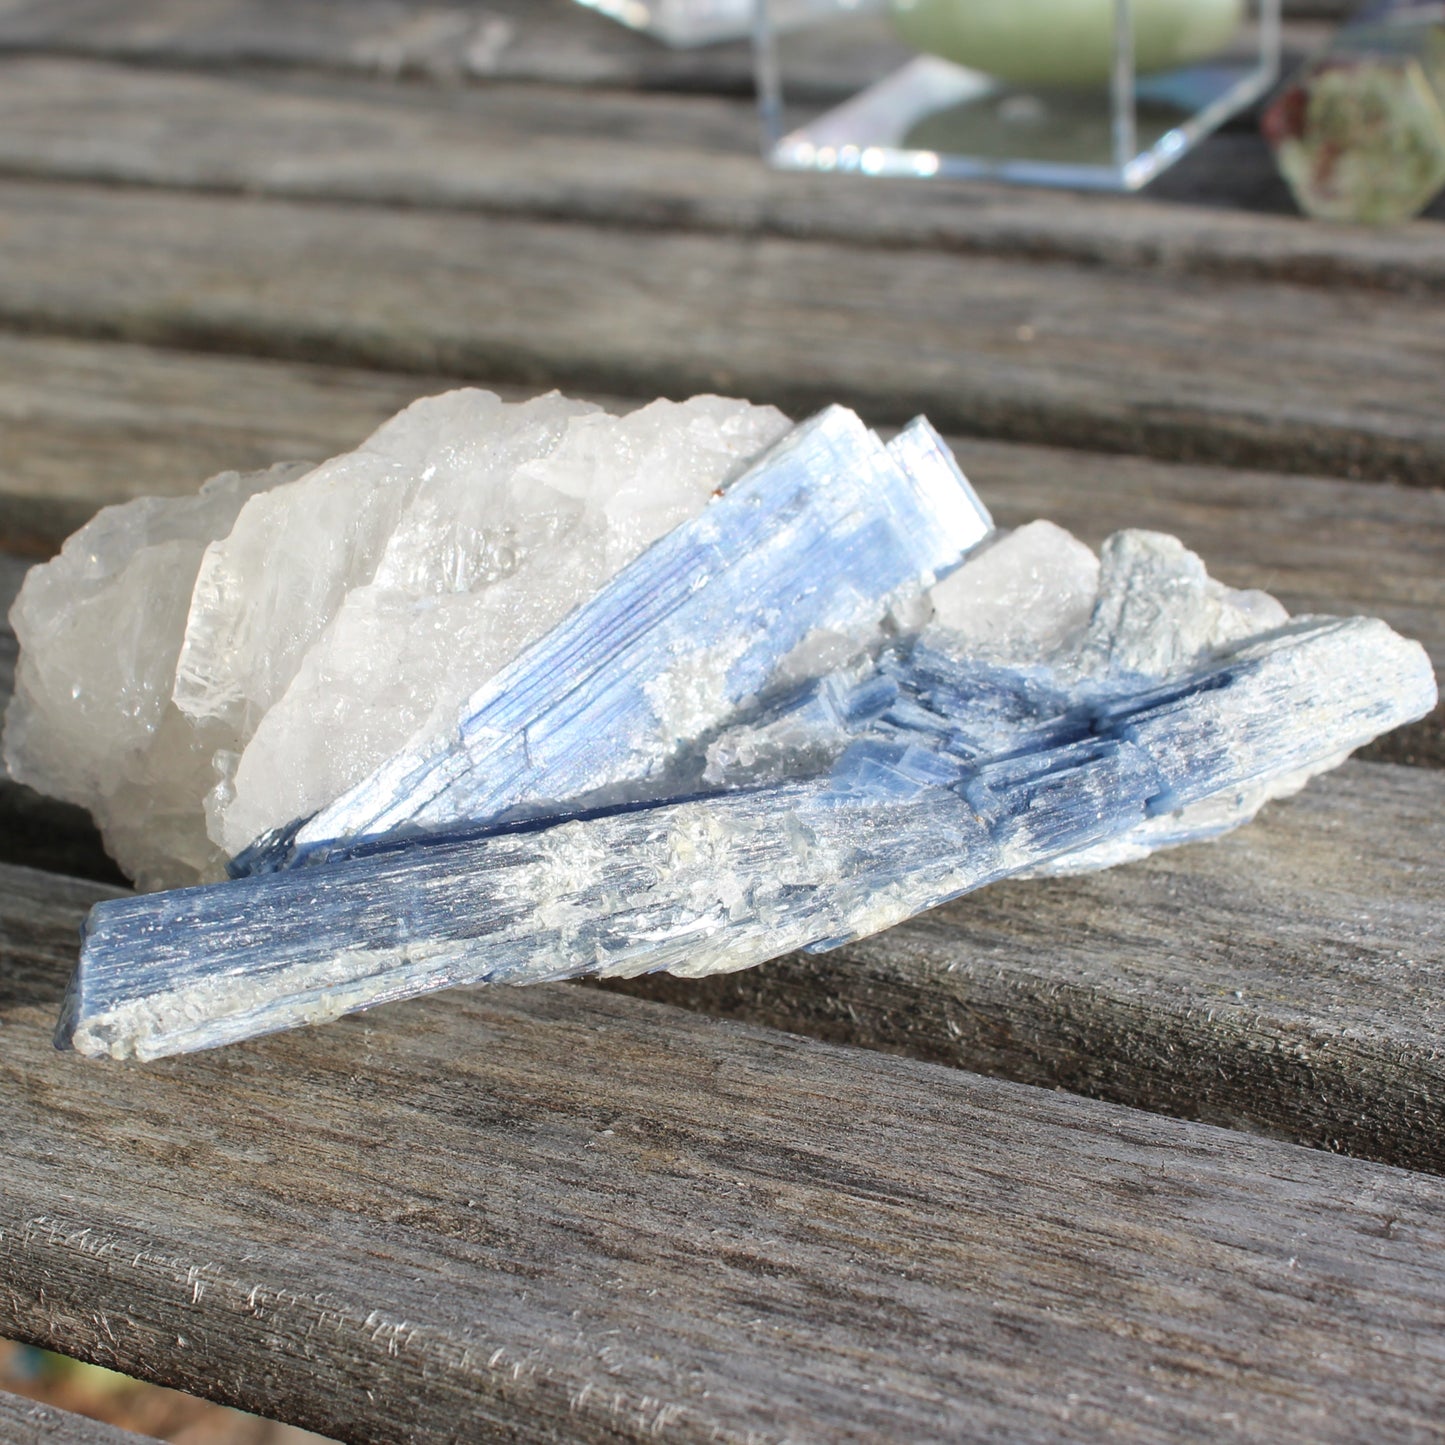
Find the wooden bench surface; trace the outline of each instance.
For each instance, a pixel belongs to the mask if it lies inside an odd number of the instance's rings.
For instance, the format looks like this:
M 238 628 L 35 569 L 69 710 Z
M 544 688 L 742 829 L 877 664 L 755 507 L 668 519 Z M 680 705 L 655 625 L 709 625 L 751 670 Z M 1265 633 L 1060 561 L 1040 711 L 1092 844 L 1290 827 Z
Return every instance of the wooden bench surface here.
M 1154 1439 L 1212 1433 L 1232 1413 L 1260 1440 L 1402 1438 L 1434 1428 L 1445 1356 L 1445 1180 L 1220 1130 L 576 987 L 473 990 L 121 1075 L 49 1047 L 79 917 L 95 888 L 18 869 L 0 870 L 0 922 L 9 946 L 0 1007 L 7 1116 L 0 1302 L 24 1336 L 350 1439 L 475 1439 L 485 1425 L 522 1438 L 829 1439 Z
M 725 232 L 631 230 L 501 214 L 356 206 L 26 180 L 0 181 L 7 265 L 0 273 L 0 321 L 17 328 L 450 374 L 641 395 L 714 389 L 768 396 L 796 411 L 839 400 L 894 423 L 925 410 L 940 427 L 1019 440 L 1438 485 L 1445 480 L 1445 420 L 1438 403 L 1445 344 L 1433 306 L 1412 295 L 1225 277 L 1202 289 L 1165 267 L 1118 270 L 1063 261 L 911 251 Z
M 129 1431 L 102 1424 L 61 1409 L 0 1391 L 0 1437 L 9 1445 L 141 1445 L 146 1438 Z
M 743 43 L 680 51 L 640 43 L 601 18 L 578 17 L 556 0 L 455 0 L 409 6 L 390 0 L 134 0 L 121 7 L 93 0 L 9 0 L 0 17 L 0 44 L 21 53 L 88 55 L 207 69 L 245 63 L 448 83 L 500 80 L 751 94 L 752 57 Z M 879 57 L 903 53 L 877 22 L 866 19 L 852 27 L 839 27 L 840 40 L 820 48 L 806 75 L 813 91 L 846 92 L 872 76 Z M 1333 23 L 1355 8 L 1354 0 L 1288 0 L 1284 8 L 1305 46 L 1323 34 L 1322 21 Z
M 709 981 L 469 992 L 388 1008 L 318 1030 L 136 1069 L 56 1055 L 47 1040 L 85 906 L 117 880 L 84 816 L 0 781 L 0 1331 L 348 1439 L 922 1439 L 1428 1439 L 1445 1413 L 1445 912 L 1445 731 L 1438 711 L 1228 838 L 1085 879 L 1002 885 L 846 950 Z M 1293 609 L 1381 614 L 1445 663 L 1445 211 L 1384 233 L 1301 221 L 1247 124 L 1222 132 L 1142 198 L 772 174 L 758 164 L 743 47 L 669 53 L 563 0 L 404 5 L 379 0 L 15 0 L 0 9 L 0 600 L 98 506 L 150 491 L 187 492 L 211 472 L 339 451 L 414 396 L 467 381 L 519 396 L 552 384 L 619 403 L 717 388 L 801 410 L 842 399 L 883 427 L 929 411 L 1004 525 L 1048 515 L 1094 543 L 1123 525 L 1177 532 L 1230 584 L 1269 587 Z M 891 42 L 862 24 L 811 78 L 817 92 L 849 83 Z M 1304 50 L 1339 6 L 1292 5 L 1289 44 Z M 0 1397 L 0 1435 L 68 1429 Z M 10 692 L 15 638 L 0 628 L 0 702 Z

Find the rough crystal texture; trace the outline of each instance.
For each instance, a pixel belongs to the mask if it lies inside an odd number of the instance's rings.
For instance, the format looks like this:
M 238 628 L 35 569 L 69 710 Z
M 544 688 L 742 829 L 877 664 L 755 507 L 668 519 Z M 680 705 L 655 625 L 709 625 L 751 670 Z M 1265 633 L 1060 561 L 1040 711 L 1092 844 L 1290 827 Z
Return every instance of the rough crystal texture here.
M 465 982 L 535 982 L 586 973 L 628 975 L 663 968 L 690 975 L 743 968 L 798 948 L 832 948 L 996 879 L 1073 859 L 1161 824 L 1160 840 L 1177 841 L 1180 819 L 1214 799 L 1228 802 L 1270 778 L 1292 778 L 1432 704 L 1434 679 L 1421 650 L 1372 619 L 1316 619 L 1276 630 L 1160 687 L 1106 688 L 1091 702 L 1069 701 L 1012 672 L 991 678 L 946 656 L 896 650 L 850 694 L 835 694 L 840 729 L 856 734 L 826 775 L 507 832 L 401 841 L 319 866 L 267 874 L 205 888 L 102 903 L 93 911 L 57 1038 L 89 1054 L 147 1058 L 225 1043 Z M 971 697 L 1008 725 L 1009 748 L 983 759 L 957 721 L 959 700 Z
M 310 472 L 220 478 L 186 503 L 139 503 L 102 515 L 29 579 L 14 614 L 24 647 L 5 745 L 18 774 L 94 807 L 147 881 L 211 875 L 233 837 L 248 843 L 233 882 L 100 904 L 92 915 L 58 1038 L 88 1053 L 149 1057 L 226 1042 L 457 983 L 744 967 L 793 948 L 829 948 L 1000 877 L 1101 867 L 1235 826 L 1372 737 L 1429 711 L 1437 693 L 1426 654 L 1373 619 L 1290 618 L 1272 597 L 1222 587 L 1175 537 L 1129 530 L 1094 552 L 1047 521 L 999 535 L 934 431 L 920 419 L 886 445 L 837 407 L 789 431 L 776 412 L 706 398 L 613 418 L 554 396 L 511 408 L 482 393 L 458 393 L 410 408 L 357 452 Z
M 1057 525 L 1041 519 L 1002 537 L 931 591 L 935 625 L 951 634 L 954 648 L 971 656 L 1022 665 L 1030 661 L 1043 662 L 1082 634 L 1093 612 L 1099 584 L 1100 562 L 1091 550 Z
M 825 654 L 838 640 L 853 650 L 878 644 L 887 618 L 916 608 L 927 588 L 988 534 L 993 524 L 934 431 L 920 419 L 886 447 L 850 412 L 834 406 L 798 428 L 705 510 L 670 533 L 468 700 L 453 728 L 409 745 L 293 834 L 253 850 L 243 865 L 253 871 L 321 857 L 400 829 L 435 829 L 462 817 L 476 823 L 554 812 L 570 799 L 617 800 L 670 790 L 676 766 L 741 705 L 767 691 L 781 671 Z
M 316 810 L 367 774 L 418 731 L 451 722 L 459 703 L 659 537 L 696 512 L 789 426 L 775 409 L 712 397 L 654 403 L 623 418 L 554 394 L 512 406 L 481 390 L 464 390 L 415 402 L 356 449 L 297 477 L 297 469 L 215 480 L 198 499 L 140 501 L 107 510 L 74 537 L 56 561 L 31 571 L 12 615 L 23 652 L 5 732 L 5 758 L 16 778 L 92 809 L 113 855 L 143 889 L 223 876 L 225 861 L 259 834 Z
M 221 727 L 197 728 L 171 701 L 175 667 L 184 641 L 192 586 L 207 545 L 226 534 L 247 502 L 289 482 L 304 468 L 278 467 L 264 473 L 218 475 L 196 497 L 177 500 L 148 497 L 105 510 L 67 541 L 57 559 L 30 570 L 10 615 L 21 649 L 4 735 L 5 760 L 13 778 L 91 810 L 112 853 L 143 888 L 193 881 L 217 874 L 225 856 L 206 835 L 200 802 L 214 782 L 213 756 L 238 741 Z

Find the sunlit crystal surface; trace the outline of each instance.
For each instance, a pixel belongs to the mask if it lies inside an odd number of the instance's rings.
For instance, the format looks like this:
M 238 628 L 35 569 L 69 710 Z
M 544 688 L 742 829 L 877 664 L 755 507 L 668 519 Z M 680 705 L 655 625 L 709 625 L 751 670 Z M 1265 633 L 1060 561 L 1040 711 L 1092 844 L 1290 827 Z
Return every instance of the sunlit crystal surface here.
M 207 483 L 199 496 L 180 500 L 145 498 L 105 510 L 68 540 L 56 560 L 31 569 L 10 615 L 21 648 L 12 700 L 5 717 L 4 754 L 13 778 L 91 810 L 112 853 L 143 888 L 190 882 L 219 874 L 226 856 L 206 834 L 201 801 L 214 782 L 213 757 L 237 745 L 237 736 L 220 725 L 197 728 L 171 701 L 176 662 L 185 638 L 192 586 L 207 546 L 227 533 L 248 501 L 284 484 L 303 469 L 284 467 L 250 475 L 224 474 Z
M 932 428 L 918 421 L 885 447 L 852 413 L 834 406 L 798 428 L 695 517 L 676 528 L 468 700 L 453 727 L 409 746 L 278 845 L 257 848 L 250 867 L 278 867 L 403 829 L 435 829 L 462 817 L 478 823 L 552 812 L 570 800 L 617 801 L 668 787 L 673 769 L 738 708 L 765 692 L 783 667 L 810 653 L 815 660 L 841 639 L 854 650 L 876 646 L 890 617 L 925 606 L 924 593 L 990 532 L 991 522 Z
M 73 538 L 59 559 L 30 573 L 13 615 L 23 654 L 5 734 L 5 756 L 15 777 L 92 809 L 119 864 L 144 888 L 222 877 L 226 859 L 264 831 L 313 812 L 359 780 L 421 730 L 449 725 L 460 702 L 654 541 L 707 504 L 715 492 L 789 428 L 777 410 L 711 397 L 653 404 L 622 418 L 554 394 L 512 406 L 483 391 L 463 390 L 414 403 L 354 450 L 314 469 L 217 480 L 200 499 L 149 499 L 106 511 Z
M 138 503 L 103 514 L 29 579 L 13 614 L 23 644 L 5 746 L 16 774 L 91 807 L 143 885 L 215 877 L 228 852 L 235 881 L 101 904 L 93 913 L 58 1037 L 89 1053 L 151 1057 L 247 1037 L 462 982 L 744 968 L 794 948 L 831 948 L 1000 877 L 1100 868 L 1235 826 L 1369 739 L 1430 710 L 1437 690 L 1425 652 L 1373 619 L 1291 618 L 1270 596 L 1222 587 L 1175 537 L 1118 532 L 1096 553 L 1048 521 L 998 533 L 936 433 L 920 419 L 886 444 L 840 407 L 793 428 L 775 411 L 712 398 L 654 405 L 621 419 L 553 395 L 518 407 L 464 391 L 416 404 L 356 451 L 316 469 L 219 478 L 187 502 Z

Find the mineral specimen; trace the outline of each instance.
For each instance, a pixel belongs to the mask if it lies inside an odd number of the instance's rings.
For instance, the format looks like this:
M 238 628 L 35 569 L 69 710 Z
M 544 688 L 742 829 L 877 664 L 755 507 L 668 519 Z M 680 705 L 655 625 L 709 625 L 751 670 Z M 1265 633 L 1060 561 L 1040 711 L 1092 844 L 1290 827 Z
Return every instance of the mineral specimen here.
M 553 812 L 567 800 L 609 801 L 668 790 L 668 771 L 686 763 L 688 749 L 743 704 L 829 646 L 855 652 L 869 644 L 886 618 L 916 607 L 929 586 L 990 532 L 992 523 L 931 426 L 919 419 L 886 448 L 851 413 L 834 406 L 798 428 L 698 516 L 672 531 L 468 701 L 452 731 L 405 748 L 291 835 L 257 848 L 246 866 L 263 869 L 404 830 L 435 829 L 461 818 L 480 823 Z
M 315 811 L 368 774 L 420 730 L 448 723 L 468 696 L 660 536 L 704 507 L 714 492 L 789 428 L 777 410 L 713 398 L 657 403 L 621 418 L 555 394 L 512 406 L 485 392 L 464 390 L 416 402 L 352 452 L 317 467 L 218 478 L 189 501 L 146 499 L 106 510 L 69 540 L 57 560 L 31 571 L 11 616 L 23 650 L 4 736 L 5 760 L 16 779 L 90 809 L 121 868 L 145 889 L 224 877 L 226 860 L 260 834 Z
M 744 968 L 797 948 L 828 949 L 1006 875 L 1089 859 L 1127 839 L 1141 849 L 1228 827 L 1282 778 L 1295 787 L 1309 772 L 1434 701 L 1433 678 L 1418 649 L 1373 620 L 1327 618 L 1280 629 L 1162 687 L 1116 691 L 1104 680 L 1093 702 L 1076 702 L 1020 673 L 991 675 L 918 645 L 889 652 L 876 673 L 832 703 L 836 730 L 857 734 L 825 776 L 555 822 L 537 829 L 411 839 L 318 866 L 97 906 L 57 1035 L 84 1053 L 146 1058 L 217 1045 L 462 983 L 531 983 L 584 974 L 630 975 L 662 968 L 688 976 Z
M 1445 12 L 1440 5 L 1416 0 L 1381 0 L 1336 33 L 1326 51 L 1308 62 L 1272 102 L 1260 122 L 1281 173 L 1305 214 L 1329 220 L 1396 225 L 1420 213 L 1445 186 Z
M 1372 619 L 1291 619 L 1271 597 L 1221 587 L 1175 538 L 1119 532 L 1096 554 L 1047 521 L 999 535 L 936 434 L 920 419 L 886 446 L 837 407 L 788 432 L 777 413 L 706 398 L 613 418 L 553 397 L 512 409 L 481 393 L 418 402 L 357 452 L 304 475 L 220 479 L 191 502 L 137 505 L 98 518 L 28 583 L 17 610 L 26 647 L 6 736 L 12 759 L 108 806 L 147 804 L 170 825 L 146 856 L 174 869 L 207 809 L 217 837 L 244 841 L 232 881 L 100 904 L 91 919 L 57 1039 L 87 1053 L 146 1058 L 223 1043 L 462 982 L 742 968 L 795 948 L 829 948 L 1003 876 L 1102 867 L 1234 826 L 1377 734 L 1429 711 L 1437 692 L 1424 651 Z M 321 777 L 279 778 L 254 814 L 239 808 L 248 759 L 269 734 L 269 769 L 317 764 Z M 97 757 L 107 692 L 125 702 L 122 751 Z M 212 755 L 238 736 L 244 749 L 237 765 Z

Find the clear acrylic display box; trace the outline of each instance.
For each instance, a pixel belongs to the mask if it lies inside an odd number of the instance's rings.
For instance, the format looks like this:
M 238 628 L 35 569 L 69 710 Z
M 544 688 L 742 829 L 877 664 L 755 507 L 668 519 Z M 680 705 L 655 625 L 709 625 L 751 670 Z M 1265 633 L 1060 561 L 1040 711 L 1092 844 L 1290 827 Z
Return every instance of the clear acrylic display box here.
M 1135 191 L 1187 154 L 1199 141 L 1268 91 L 1279 74 L 1280 0 L 1258 0 L 1225 50 L 1171 70 L 1135 74 L 1134 16 L 1151 0 L 1113 0 L 1112 13 L 1101 8 L 1109 75 L 1096 83 L 1069 88 L 1012 83 L 904 45 L 890 22 L 890 6 L 882 0 L 831 0 L 826 16 L 818 3 L 800 24 L 795 0 L 756 0 L 754 37 L 758 88 L 766 158 L 777 168 L 930 178 L 986 177 L 1023 184 Z M 820 56 L 830 58 L 840 79 L 863 80 L 846 94 L 829 96 L 819 84 Z M 1015 0 L 1021 9 L 1037 0 Z

